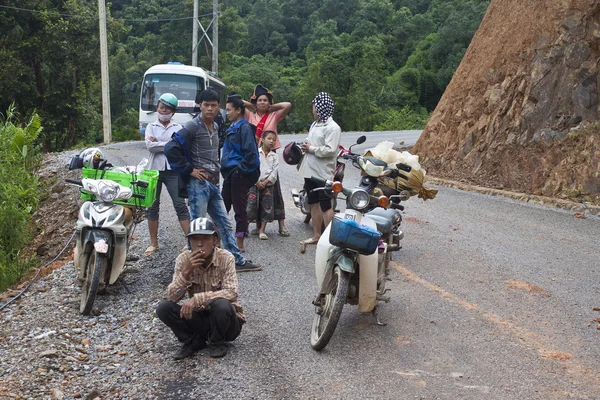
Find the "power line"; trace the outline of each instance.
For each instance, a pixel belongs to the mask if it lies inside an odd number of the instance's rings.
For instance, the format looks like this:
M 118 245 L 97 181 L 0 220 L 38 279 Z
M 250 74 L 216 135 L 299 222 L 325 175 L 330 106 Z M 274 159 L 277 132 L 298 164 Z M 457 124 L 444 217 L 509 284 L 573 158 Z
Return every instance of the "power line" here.
M 81 15 L 63 14 L 55 12 L 49 11 L 43 11 L 30 9 L 26 9 L 17 7 L 0 5 L 0 8 L 12 9 L 14 10 L 31 12 L 32 13 L 47 13 L 54 14 L 58 16 L 74 17 L 89 18 L 97 18 L 95 17 L 83 16 Z
M 51 14 L 57 16 L 93 19 L 97 19 L 97 16 L 68 14 L 66 14 L 50 11 L 43 11 L 16 7 L 0 5 L 0 8 L 11 9 L 19 11 L 24 11 L 32 13 L 44 13 Z M 111 19 L 116 21 L 127 22 L 163 22 L 168 21 L 187 20 L 195 18 L 193 17 L 175 17 L 177 18 L 154 19 L 134 19 L 112 18 Z M 213 13 L 207 14 L 199 15 L 199 17 L 213 16 Z

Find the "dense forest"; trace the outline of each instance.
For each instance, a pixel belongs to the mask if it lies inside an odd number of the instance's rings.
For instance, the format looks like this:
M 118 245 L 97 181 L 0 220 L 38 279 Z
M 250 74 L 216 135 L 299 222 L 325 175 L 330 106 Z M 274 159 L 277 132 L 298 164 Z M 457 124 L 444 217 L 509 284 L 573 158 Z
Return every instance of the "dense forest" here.
M 281 130 L 285 132 L 304 131 L 311 120 L 310 101 L 321 90 L 330 92 L 337 103 L 335 117 L 344 130 L 384 130 L 422 127 L 448 84 L 485 12 L 489 2 L 484 0 L 222 0 L 219 5 L 219 75 L 231 89 L 249 96 L 255 84 L 261 83 L 273 90 L 276 101 L 291 101 L 296 105 Z M 44 127 L 39 139 L 47 152 L 102 140 L 99 44 L 97 3 L 84 0 L 3 0 L 0 7 L 0 110 L 7 110 L 13 102 L 24 121 L 36 110 Z M 140 80 L 147 67 L 175 60 L 191 65 L 192 18 L 193 0 L 114 0 L 107 4 L 109 43 L 111 106 L 114 140 L 138 138 L 138 94 L 129 91 L 132 83 Z M 210 50 L 202 42 L 199 49 L 199 66 L 211 68 Z M 207 26 L 211 21 L 212 2 L 202 1 L 200 5 L 203 25 Z

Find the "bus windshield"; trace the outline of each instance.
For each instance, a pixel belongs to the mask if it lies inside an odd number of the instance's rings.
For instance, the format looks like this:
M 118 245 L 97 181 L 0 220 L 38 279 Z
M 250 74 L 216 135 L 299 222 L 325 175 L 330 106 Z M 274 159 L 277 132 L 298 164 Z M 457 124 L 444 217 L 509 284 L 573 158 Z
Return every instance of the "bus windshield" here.
M 156 110 L 157 102 L 160 96 L 165 93 L 171 93 L 177 97 L 178 101 L 177 113 L 186 113 L 199 112 L 199 110 L 195 105 L 196 94 L 203 90 L 204 86 L 204 82 L 203 78 L 195 76 L 176 74 L 147 74 L 144 79 L 142 89 L 141 102 L 140 106 L 142 110 L 150 112 Z

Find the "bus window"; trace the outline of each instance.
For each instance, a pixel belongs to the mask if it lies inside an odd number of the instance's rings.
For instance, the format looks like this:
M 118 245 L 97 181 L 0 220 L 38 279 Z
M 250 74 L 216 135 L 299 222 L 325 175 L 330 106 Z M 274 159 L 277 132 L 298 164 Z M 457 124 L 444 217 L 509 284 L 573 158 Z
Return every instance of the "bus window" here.
M 209 85 L 219 94 L 220 104 L 221 108 L 225 109 L 226 99 L 227 97 L 225 87 L 223 86 L 219 83 L 209 77 Z
M 200 77 L 176 74 L 146 74 L 143 84 L 140 107 L 144 111 L 150 112 L 155 111 L 158 99 L 163 93 L 172 93 L 178 98 L 178 113 L 191 113 L 195 111 L 195 100 L 197 92 L 204 87 L 204 80 Z

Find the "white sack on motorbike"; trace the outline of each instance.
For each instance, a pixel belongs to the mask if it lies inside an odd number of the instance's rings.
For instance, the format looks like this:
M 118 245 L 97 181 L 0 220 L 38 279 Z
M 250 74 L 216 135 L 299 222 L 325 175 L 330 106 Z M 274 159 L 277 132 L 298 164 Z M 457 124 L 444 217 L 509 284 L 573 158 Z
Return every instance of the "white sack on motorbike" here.
M 415 170 L 422 171 L 424 176 L 426 173 L 425 169 L 423 169 L 418 161 L 419 157 L 410 153 L 407 151 L 399 152 L 393 149 L 394 143 L 387 141 L 383 141 L 374 148 L 369 150 L 373 156 L 391 165 L 392 164 L 403 163 L 409 165 Z

